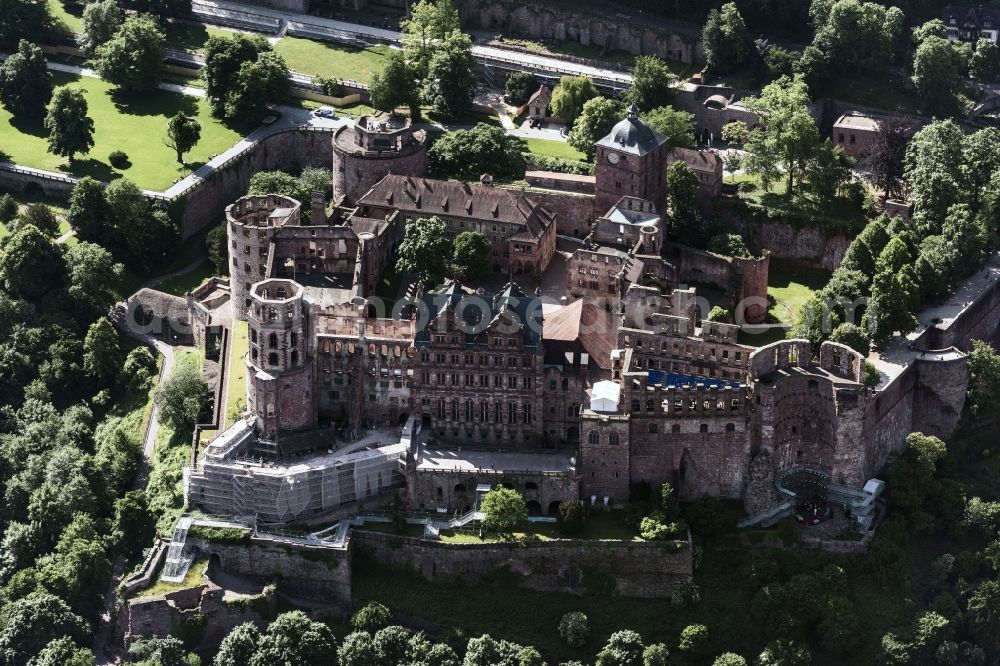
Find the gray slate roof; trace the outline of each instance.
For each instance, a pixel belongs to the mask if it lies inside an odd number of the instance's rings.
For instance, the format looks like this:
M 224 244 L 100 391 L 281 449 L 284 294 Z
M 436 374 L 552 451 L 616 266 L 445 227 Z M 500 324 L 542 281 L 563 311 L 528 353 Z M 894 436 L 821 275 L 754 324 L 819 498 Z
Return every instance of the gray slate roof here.
M 615 125 L 609 134 L 597 142 L 597 145 L 640 156 L 644 155 L 666 142 L 668 138 L 654 131 L 649 125 L 639 118 L 637 107 L 633 104 L 629 109 L 627 117 Z

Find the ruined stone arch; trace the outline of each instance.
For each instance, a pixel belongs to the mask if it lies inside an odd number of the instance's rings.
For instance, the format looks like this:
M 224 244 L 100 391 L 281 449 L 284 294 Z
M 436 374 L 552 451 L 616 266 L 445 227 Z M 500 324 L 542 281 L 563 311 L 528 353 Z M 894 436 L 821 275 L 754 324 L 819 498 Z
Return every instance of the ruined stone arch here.
M 518 8 L 511 14 L 509 26 L 510 31 L 516 34 L 524 35 L 537 36 L 537 24 L 535 18 L 534 12 L 528 8 L 523 6 Z

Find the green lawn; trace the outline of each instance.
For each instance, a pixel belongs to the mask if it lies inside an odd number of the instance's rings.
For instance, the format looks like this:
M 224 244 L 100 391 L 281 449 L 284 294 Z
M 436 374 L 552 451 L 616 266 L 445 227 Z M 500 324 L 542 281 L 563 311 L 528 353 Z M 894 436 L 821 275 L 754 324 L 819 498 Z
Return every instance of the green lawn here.
M 327 78 L 352 79 L 362 83 L 369 83 L 372 72 L 379 71 L 391 48 L 383 44 L 364 48 L 352 47 L 339 44 L 295 37 L 282 37 L 275 46 L 275 51 L 284 58 L 288 67 L 300 73 Z
M 55 30 L 61 34 L 65 34 L 77 32 L 82 32 L 83 28 L 82 11 L 83 13 L 83 4 L 78 4 L 66 2 L 59 0 L 46 0 L 49 12 L 52 17 Z
M 71 167 L 65 159 L 47 153 L 46 132 L 41 122 L 17 121 L 5 110 L 0 110 L 0 147 L 11 161 L 27 166 L 91 177 L 106 181 L 125 176 L 146 189 L 163 190 L 214 155 L 226 150 L 242 138 L 243 133 L 224 125 L 212 117 L 204 99 L 161 90 L 157 90 L 130 97 L 120 96 L 111 85 L 99 79 L 53 71 L 53 81 L 56 86 L 67 85 L 82 90 L 89 106 L 89 114 L 95 125 L 95 146 L 88 155 L 78 156 Z M 180 111 L 196 116 L 202 127 L 201 142 L 186 156 L 188 166 L 177 164 L 173 150 L 162 143 L 167 119 Z M 133 164 L 124 170 L 117 170 L 108 163 L 108 154 L 116 149 L 126 151 Z
M 226 395 L 227 410 L 223 429 L 229 427 L 235 420 L 246 404 L 247 387 L 246 382 L 246 366 L 244 361 L 249 349 L 247 321 L 234 320 L 231 331 L 229 373 L 227 380 Z
M 140 597 L 161 595 L 183 589 L 191 588 L 204 582 L 204 578 L 208 568 L 209 560 L 207 557 L 198 557 L 193 561 L 185 575 L 184 580 L 178 583 L 165 582 L 158 579 L 148 588 L 136 592 L 135 596 Z
M 824 270 L 806 267 L 785 261 L 772 259 L 769 265 L 768 295 L 775 303 L 769 308 L 769 314 L 779 321 L 790 325 L 798 322 L 801 306 L 825 286 L 831 274 Z
M 770 304 L 766 321 L 771 324 L 783 324 L 791 326 L 798 322 L 802 305 L 826 285 L 830 275 L 827 271 L 773 258 L 769 263 L 768 298 Z M 747 331 L 740 331 L 739 342 L 746 345 L 761 346 L 785 339 L 786 335 L 784 328 L 775 327 L 763 332 Z
M 209 38 L 213 36 L 233 36 L 233 32 L 228 31 L 198 23 L 175 20 L 170 20 L 165 27 L 166 43 L 167 47 L 192 52 L 200 52 Z
M 555 140 L 531 138 L 520 138 L 521 141 L 529 152 L 538 155 L 555 158 L 577 161 L 581 161 L 585 159 L 585 155 L 571 146 L 568 142 Z

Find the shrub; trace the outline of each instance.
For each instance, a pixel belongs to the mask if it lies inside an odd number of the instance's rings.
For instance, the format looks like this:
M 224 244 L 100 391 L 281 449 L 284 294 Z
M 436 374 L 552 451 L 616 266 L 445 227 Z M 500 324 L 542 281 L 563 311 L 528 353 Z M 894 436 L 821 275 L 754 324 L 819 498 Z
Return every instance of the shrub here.
M 109 154 L 108 158 L 111 165 L 118 169 L 125 169 L 131 166 L 131 164 L 128 156 L 124 151 L 116 150 Z
M 18 203 L 9 193 L 0 194 L 0 223 L 5 224 L 14 220 L 17 215 L 19 207 Z
M 582 530 L 584 521 L 584 506 L 580 500 L 575 499 L 562 502 L 559 505 L 557 515 L 557 523 L 561 532 L 567 535 L 577 534 Z
M 351 624 L 354 629 L 374 633 L 383 628 L 389 626 L 391 619 L 391 614 L 389 609 L 385 606 L 377 602 L 369 602 L 355 613 L 351 620 Z
M 708 629 L 705 625 L 699 624 L 691 624 L 684 628 L 681 633 L 678 648 L 679 652 L 685 655 L 689 661 L 700 661 L 704 659 L 711 650 L 712 646 L 709 638 Z
M 583 612 L 570 612 L 563 615 L 558 626 L 558 632 L 562 639 L 571 647 L 582 647 L 586 642 L 589 637 L 590 630 L 588 617 Z
M 680 525 L 675 522 L 667 522 L 661 512 L 655 512 L 641 520 L 639 530 L 641 538 L 648 540 L 666 540 L 671 538 L 680 531 Z

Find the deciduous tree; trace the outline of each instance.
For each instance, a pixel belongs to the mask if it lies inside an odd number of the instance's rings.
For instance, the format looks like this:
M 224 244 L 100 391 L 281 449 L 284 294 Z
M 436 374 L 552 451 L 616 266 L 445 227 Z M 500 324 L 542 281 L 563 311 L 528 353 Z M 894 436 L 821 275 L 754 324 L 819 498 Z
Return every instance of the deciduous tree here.
M 158 85 L 163 65 L 165 42 L 164 34 L 155 20 L 148 16 L 134 16 L 126 19 L 111 39 L 96 49 L 94 66 L 103 79 L 115 84 L 123 91 L 130 93 L 152 90 Z
M 34 226 L 26 225 L 15 232 L 0 248 L 0 283 L 11 295 L 18 296 L 30 301 L 39 299 L 47 293 L 62 286 L 66 276 L 65 262 L 59 248 L 53 241 Z
M 396 267 L 398 271 L 417 274 L 425 285 L 438 285 L 447 273 L 447 265 L 449 254 L 449 243 L 447 239 L 447 224 L 437 216 L 428 218 L 420 218 L 407 225 L 404 238 L 398 251 Z
M 460 118 L 471 111 L 473 97 L 475 93 L 476 79 L 474 71 L 475 62 L 472 54 L 470 37 L 463 32 L 456 30 L 448 34 L 444 39 L 437 43 L 428 64 L 427 73 L 423 95 L 424 101 L 430 105 L 438 116 L 448 119 Z
M 81 91 L 61 86 L 55 93 L 43 125 L 48 133 L 47 148 L 50 153 L 68 158 L 71 164 L 76 153 L 87 153 L 94 145 L 93 133 L 94 129 L 94 122 L 88 115 L 88 105 Z
M 565 120 L 568 125 L 572 126 L 582 111 L 585 103 L 589 100 L 599 96 L 597 89 L 589 78 L 582 76 L 563 76 L 553 91 L 550 105 L 553 114 Z
M 750 41 L 744 20 L 735 3 L 729 1 L 719 9 L 711 9 L 702 31 L 702 40 L 708 65 L 715 72 L 721 74 L 731 72 L 748 60 L 750 52 Z
M 622 630 L 612 634 L 605 645 L 596 656 L 595 666 L 637 666 L 642 663 L 643 654 L 645 649 L 641 636 L 636 632 L 629 630 Z
M 247 666 L 255 653 L 260 639 L 260 630 L 251 622 L 246 622 L 237 626 L 222 640 L 213 662 L 214 666 Z
M 596 149 L 596 142 L 608 134 L 614 125 L 624 117 L 625 110 L 621 102 L 603 97 L 595 97 L 585 103 L 580 114 L 576 119 L 568 136 L 568 143 L 586 156 L 586 160 L 593 160 Z
M 466 231 L 458 234 L 455 238 L 452 257 L 452 261 L 461 271 L 464 276 L 469 279 L 477 279 L 489 274 L 491 270 L 489 259 L 492 245 L 489 239 L 482 233 L 475 231 Z
M 992 40 L 983 38 L 978 40 L 976 47 L 969 64 L 970 74 L 979 81 L 985 83 L 995 83 L 1000 75 L 1000 48 Z
M 430 63 L 439 43 L 454 32 L 460 30 L 459 14 L 452 0 L 422 0 L 411 7 L 409 18 L 400 22 L 405 57 L 413 64 L 421 78 L 428 76 Z
M 650 110 L 642 116 L 644 121 L 655 131 L 667 137 L 670 147 L 692 147 L 695 141 L 694 128 L 694 114 L 668 106 L 663 106 Z
M 13 116 L 34 119 L 40 119 L 45 116 L 46 106 L 52 98 L 52 90 L 51 75 L 48 70 L 45 55 L 38 46 L 23 39 L 18 44 L 17 51 L 0 64 L 0 102 Z
M 176 152 L 177 161 L 183 165 L 183 154 L 191 150 L 201 138 L 201 125 L 196 119 L 188 116 L 181 111 L 167 121 L 167 136 L 164 143 Z
M 205 403 L 208 392 L 208 388 L 202 376 L 200 368 L 187 364 L 179 363 L 166 380 L 162 381 L 155 394 L 154 403 L 160 411 L 160 419 L 176 431 L 183 432 L 190 430 L 197 420 Z
M 632 82 L 629 88 L 625 91 L 624 98 L 628 103 L 634 103 L 641 112 L 668 105 L 673 93 L 672 86 L 677 77 L 669 70 L 663 60 L 655 56 L 637 56 L 631 70 Z
M 419 92 L 416 72 L 406 61 L 403 53 L 394 50 L 387 58 L 380 70 L 372 74 L 371 81 L 369 86 L 370 104 L 376 109 L 387 112 L 391 112 L 400 107 L 405 106 L 409 108 L 411 116 L 414 120 L 419 119 L 420 112 L 419 103 Z
M 269 625 L 267 630 L 260 639 L 257 651 L 251 661 L 249 666 L 269 666 L 279 663 L 289 666 L 311 666 L 317 664 L 327 664 L 335 662 L 337 650 L 336 640 L 328 627 L 320 622 L 312 621 L 303 611 L 292 611 L 281 614 Z
M 93 55 L 99 47 L 112 39 L 121 26 L 124 19 L 122 11 L 115 0 L 99 0 L 85 5 L 83 13 L 83 24 L 84 28 L 81 45 L 86 54 Z
M 477 180 L 483 174 L 488 173 L 503 179 L 523 179 L 526 166 L 522 143 L 516 137 L 508 136 L 500 126 L 483 123 L 479 123 L 470 130 L 459 130 L 447 133 L 436 141 L 428 152 L 428 159 L 431 171 L 440 176 L 468 180 Z
M 741 164 L 747 172 L 759 175 L 766 188 L 783 170 L 786 176 L 788 194 L 794 194 L 796 177 L 802 175 L 810 157 L 814 155 L 819 139 L 818 129 L 808 110 L 809 95 L 805 82 L 800 75 L 793 79 L 782 77 L 764 87 L 759 96 L 746 98 L 743 103 L 759 120 L 759 127 L 751 130 L 741 123 L 730 123 L 724 130 L 724 138 L 742 143 L 746 151 Z
M 123 359 L 117 332 L 106 317 L 101 317 L 90 326 L 84 340 L 84 352 L 83 361 L 85 371 L 96 378 L 102 386 L 110 386 L 119 373 Z
M 504 537 L 510 536 L 518 525 L 527 518 L 527 511 L 524 500 L 516 490 L 503 487 L 497 487 L 483 495 L 480 508 L 483 514 L 483 525 L 486 529 L 494 531 Z
M 538 90 L 540 86 L 539 82 L 535 75 L 529 72 L 518 71 L 510 73 L 505 82 L 505 95 L 509 103 L 516 106 L 520 106 L 526 103 L 534 92 Z

